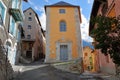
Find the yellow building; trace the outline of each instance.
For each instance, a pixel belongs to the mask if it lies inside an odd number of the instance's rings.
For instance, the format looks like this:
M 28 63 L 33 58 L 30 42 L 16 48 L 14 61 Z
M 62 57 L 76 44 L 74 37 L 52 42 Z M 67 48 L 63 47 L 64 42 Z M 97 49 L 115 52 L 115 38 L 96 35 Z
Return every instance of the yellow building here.
M 52 5 L 47 5 L 45 6 L 46 16 L 46 56 L 45 61 L 48 62 L 59 62 L 71 60 L 75 60 L 80 58 L 81 56 L 82 58 L 82 50 L 81 39 L 80 26 L 81 20 L 80 7 L 78 6 L 73 5 L 62 1 L 59 2 Z
M 98 64 L 97 66 L 98 61 L 97 58 L 99 57 L 95 54 L 98 54 L 94 51 L 95 50 L 89 47 L 90 46 L 85 46 L 83 49 L 83 63 L 84 67 L 83 65 L 85 71 L 89 71 L 93 72 L 98 71 Z

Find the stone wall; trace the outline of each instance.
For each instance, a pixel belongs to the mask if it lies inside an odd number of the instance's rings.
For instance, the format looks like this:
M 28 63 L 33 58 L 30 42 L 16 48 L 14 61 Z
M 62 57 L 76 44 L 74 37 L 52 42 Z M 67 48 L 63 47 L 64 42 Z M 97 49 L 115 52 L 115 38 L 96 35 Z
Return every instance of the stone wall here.
M 13 76 L 13 70 L 11 65 L 8 60 L 7 58 L 6 60 L 5 50 L 3 46 L 1 44 L 0 46 L 0 80 L 12 80 Z

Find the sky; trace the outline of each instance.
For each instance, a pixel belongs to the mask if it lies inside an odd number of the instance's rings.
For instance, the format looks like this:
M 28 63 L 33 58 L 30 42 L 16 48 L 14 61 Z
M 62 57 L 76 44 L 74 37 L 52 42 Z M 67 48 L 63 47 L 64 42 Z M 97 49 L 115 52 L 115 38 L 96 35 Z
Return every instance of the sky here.
M 92 7 L 93 3 L 94 0 L 28 0 L 28 2 L 27 3 L 23 1 L 22 7 L 23 11 L 30 7 L 38 14 L 42 27 L 45 31 L 46 27 L 46 17 L 44 7 L 45 5 L 49 5 L 59 2 L 59 1 L 63 1 L 74 5 L 80 6 L 81 15 L 82 19 L 82 24 L 81 22 L 80 27 L 81 31 L 82 39 L 88 42 L 92 42 L 92 39 L 89 35 L 89 21 Z

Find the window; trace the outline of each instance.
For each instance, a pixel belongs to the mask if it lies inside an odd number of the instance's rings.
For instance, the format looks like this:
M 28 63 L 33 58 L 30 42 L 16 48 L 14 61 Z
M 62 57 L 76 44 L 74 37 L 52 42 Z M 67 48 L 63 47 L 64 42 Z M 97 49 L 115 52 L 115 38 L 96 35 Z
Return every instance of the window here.
M 65 9 L 59 9 L 59 13 L 64 14 L 65 13 Z
M 105 3 L 102 8 L 101 11 L 103 15 L 105 15 L 107 11 L 108 7 L 108 5 L 109 4 Z
M 27 18 L 29 19 L 27 20 L 32 21 L 32 18 L 30 17 Z
M 31 25 L 28 25 L 28 29 L 31 29 Z
M 14 31 L 15 29 L 15 22 L 13 18 L 11 16 L 10 21 L 10 30 L 9 31 L 12 35 L 16 33 Z
M 65 32 L 66 30 L 66 23 L 63 21 L 61 21 L 60 24 L 60 30 L 61 32 Z
M 30 39 L 31 37 L 31 35 L 27 35 L 27 39 Z
M 0 15 L 2 18 L 3 22 L 0 22 L 0 24 L 4 24 L 3 23 L 5 20 L 5 8 L 4 4 L 0 1 Z
M 31 13 L 30 11 L 29 15 L 33 14 Z
M 16 0 L 12 0 L 12 8 L 18 8 L 18 2 L 20 1 Z
M 16 39 L 17 36 L 17 31 L 16 26 L 14 26 L 14 29 L 13 34 Z M 13 24 L 15 25 L 15 23 Z
M 85 56 L 88 56 L 88 53 L 85 53 Z

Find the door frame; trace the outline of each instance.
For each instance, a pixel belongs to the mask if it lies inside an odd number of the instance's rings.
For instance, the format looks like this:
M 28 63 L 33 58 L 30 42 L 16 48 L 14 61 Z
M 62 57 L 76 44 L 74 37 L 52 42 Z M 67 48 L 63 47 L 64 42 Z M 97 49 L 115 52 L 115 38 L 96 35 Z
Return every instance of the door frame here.
M 60 58 L 60 45 L 67 45 L 68 47 L 68 60 L 71 60 L 72 58 L 72 43 L 70 42 L 56 42 L 56 59 L 57 61 L 61 61 Z
M 60 61 L 67 61 L 68 59 L 68 45 L 60 45 Z M 61 52 L 62 50 L 62 54 Z M 66 47 L 65 48 L 65 46 L 66 46 Z M 64 51 L 63 52 L 63 50 L 64 50 Z

